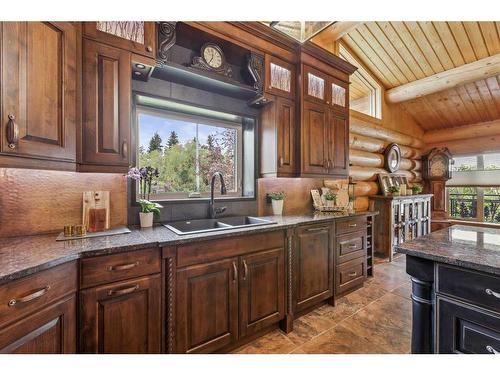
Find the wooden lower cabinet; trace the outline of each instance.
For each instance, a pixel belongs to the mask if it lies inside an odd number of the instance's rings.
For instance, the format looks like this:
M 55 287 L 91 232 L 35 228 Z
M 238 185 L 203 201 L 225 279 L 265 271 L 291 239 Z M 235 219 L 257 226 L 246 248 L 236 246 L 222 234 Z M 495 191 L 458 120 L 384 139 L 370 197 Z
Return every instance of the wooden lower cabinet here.
M 161 274 L 150 276 L 118 282 L 84 290 L 80 294 L 81 310 L 80 339 L 80 351 L 86 353 L 161 353 Z
M 212 352 L 236 341 L 238 334 L 238 258 L 231 258 L 207 264 L 192 266 L 179 270 L 177 274 L 177 305 L 176 324 L 177 332 L 176 352 L 183 353 L 203 353 Z
M 295 243 L 293 257 L 294 261 L 293 271 L 294 289 L 293 304 L 295 312 L 305 309 L 333 296 L 334 290 L 334 226 L 330 223 L 322 223 L 324 224 L 309 225 L 298 228 L 295 235 Z
M 0 328 L 0 353 L 5 354 L 51 354 L 76 353 L 76 296 L 72 294 L 54 303 L 52 303 L 38 311 L 29 315 L 22 319 L 5 327 Z
M 271 324 L 279 321 L 284 318 L 285 312 L 285 302 L 284 253 L 282 248 L 279 248 L 240 257 L 240 265 L 239 290 L 240 312 L 239 316 L 240 336 L 241 337 L 254 333 Z

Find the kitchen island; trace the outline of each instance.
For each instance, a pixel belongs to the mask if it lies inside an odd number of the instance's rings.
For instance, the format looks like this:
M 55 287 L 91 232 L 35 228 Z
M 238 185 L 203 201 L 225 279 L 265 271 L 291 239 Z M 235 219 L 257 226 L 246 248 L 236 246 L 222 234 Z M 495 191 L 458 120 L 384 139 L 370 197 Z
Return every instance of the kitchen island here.
M 406 254 L 407 273 L 411 276 L 412 284 L 413 325 L 412 330 L 412 353 L 451 353 L 500 354 L 500 229 L 494 229 L 460 225 L 456 225 L 430 234 L 412 241 L 398 245 L 397 251 Z

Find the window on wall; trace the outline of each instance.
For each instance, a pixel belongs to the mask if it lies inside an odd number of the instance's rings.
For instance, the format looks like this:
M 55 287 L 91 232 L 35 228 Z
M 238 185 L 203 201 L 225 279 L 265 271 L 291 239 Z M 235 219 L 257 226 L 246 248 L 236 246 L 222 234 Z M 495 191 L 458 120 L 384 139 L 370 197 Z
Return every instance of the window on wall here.
M 350 109 L 352 109 L 376 118 L 381 118 L 381 98 L 382 92 L 381 87 L 375 79 L 369 74 L 346 48 L 339 42 L 339 56 L 350 63 L 354 65 L 358 68 L 355 73 L 351 75 L 351 82 L 349 90 Z
M 447 191 L 448 211 L 450 218 L 464 220 L 468 220 L 492 223 L 500 223 L 500 154 L 486 154 L 460 157 L 454 157 L 453 174 L 452 179 L 447 182 Z
M 149 166 L 158 168 L 160 175 L 157 182 L 152 188 L 151 199 L 156 201 L 178 199 L 207 198 L 210 193 L 210 183 L 213 173 L 220 172 L 224 175 L 228 198 L 245 197 L 254 197 L 254 123 L 252 119 L 160 99 L 138 96 L 136 100 L 136 116 L 138 137 L 137 162 L 138 167 Z

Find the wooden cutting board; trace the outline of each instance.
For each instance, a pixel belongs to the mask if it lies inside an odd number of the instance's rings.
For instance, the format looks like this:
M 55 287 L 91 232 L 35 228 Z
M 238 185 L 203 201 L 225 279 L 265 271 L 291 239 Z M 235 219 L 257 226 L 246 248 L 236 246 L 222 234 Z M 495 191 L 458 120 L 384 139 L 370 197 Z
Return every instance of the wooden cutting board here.
M 110 191 L 87 191 L 83 193 L 83 215 L 82 222 L 87 228 L 87 232 L 97 232 L 109 229 L 110 227 Z

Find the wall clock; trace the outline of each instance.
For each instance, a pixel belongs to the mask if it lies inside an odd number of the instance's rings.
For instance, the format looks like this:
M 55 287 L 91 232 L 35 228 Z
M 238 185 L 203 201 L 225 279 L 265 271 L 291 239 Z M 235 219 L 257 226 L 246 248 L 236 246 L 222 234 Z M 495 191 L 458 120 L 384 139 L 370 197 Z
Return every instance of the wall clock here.
M 227 64 L 225 56 L 223 50 L 217 45 L 213 43 L 208 42 L 203 45 L 200 50 L 200 56 L 194 57 L 191 66 L 192 67 L 221 74 L 227 77 L 232 77 L 232 71 L 231 67 Z
M 440 149 L 434 148 L 426 155 L 422 157 L 422 168 L 423 178 L 427 180 L 441 180 L 443 181 L 451 179 L 451 170 L 452 156 L 448 149 L 444 148 Z
M 399 169 L 401 161 L 401 152 L 400 148 L 396 143 L 392 143 L 386 147 L 384 154 L 384 168 L 390 173 L 394 173 Z

